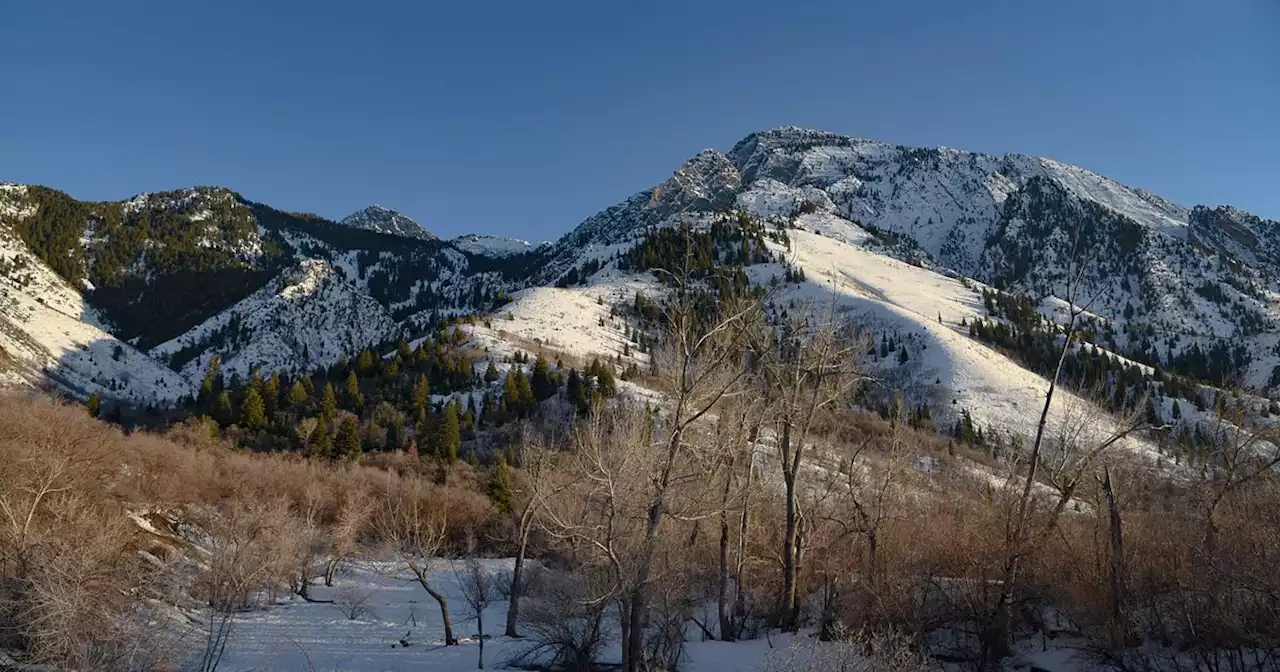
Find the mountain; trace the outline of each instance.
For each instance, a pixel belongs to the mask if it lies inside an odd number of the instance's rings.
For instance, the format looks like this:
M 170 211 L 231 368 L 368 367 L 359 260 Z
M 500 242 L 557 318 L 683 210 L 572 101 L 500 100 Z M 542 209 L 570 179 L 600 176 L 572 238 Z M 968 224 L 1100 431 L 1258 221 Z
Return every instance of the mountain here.
M 353 213 L 342 219 L 339 223 L 352 227 L 392 235 L 428 240 L 438 239 L 424 227 L 414 220 L 393 210 L 375 204 Z
M 508 237 L 473 234 L 466 234 L 450 241 L 453 246 L 462 251 L 481 256 L 501 259 L 537 251 L 548 244 L 542 243 L 535 245 L 527 241 Z
M 1087 333 L 1100 348 L 1125 361 L 1163 368 L 1214 384 L 1280 391 L 1280 225 L 1228 206 L 1185 206 L 1052 159 L 1015 154 L 996 156 L 947 148 L 914 148 L 788 126 L 751 134 L 727 151 L 703 150 L 678 167 L 668 179 L 590 217 L 552 244 L 473 234 L 444 242 L 396 212 L 374 205 L 339 221 L 276 209 L 217 186 L 151 193 L 116 202 L 83 202 L 45 186 L 5 185 L 0 190 L 0 234 L 6 236 L 1 265 L 8 304 L 1 314 L 10 379 L 52 383 L 83 397 L 94 390 L 130 400 L 175 400 L 189 393 L 215 354 L 225 374 L 247 376 L 254 368 L 300 372 L 331 364 L 359 349 L 427 333 L 446 318 L 478 312 L 504 316 L 485 335 L 485 347 L 508 352 L 535 342 L 583 356 L 638 357 L 597 308 L 662 291 L 645 270 L 669 227 L 724 231 L 741 225 L 740 212 L 764 223 L 766 256 L 741 256 L 750 282 L 776 286 L 779 305 L 834 295 L 866 325 L 902 345 L 910 364 L 890 372 L 921 399 L 996 422 L 1019 421 L 1044 383 L 1026 359 L 969 333 L 976 320 L 1009 320 L 992 303 L 993 291 L 1027 297 L 1044 319 L 1061 320 L 1067 299 L 1087 306 Z
M 1280 317 L 1280 288 L 1277 284 L 1277 224 L 1232 208 L 1185 207 L 1078 167 L 1043 158 L 1016 154 L 995 156 L 946 148 L 914 148 L 793 127 L 783 127 L 749 135 L 726 153 L 707 149 L 683 165 L 668 181 L 594 215 L 555 245 L 536 280 L 544 285 L 559 282 L 572 270 L 597 265 L 651 228 L 732 209 L 815 232 L 855 230 L 869 234 L 864 243 L 881 253 L 951 275 L 967 276 L 996 288 L 1031 295 L 1039 302 L 1074 298 L 1107 323 L 1111 348 L 1167 365 L 1184 358 L 1212 359 L 1211 351 L 1247 350 L 1249 354 L 1228 353 L 1234 379 L 1255 389 L 1266 386 L 1280 360 L 1276 334 Z

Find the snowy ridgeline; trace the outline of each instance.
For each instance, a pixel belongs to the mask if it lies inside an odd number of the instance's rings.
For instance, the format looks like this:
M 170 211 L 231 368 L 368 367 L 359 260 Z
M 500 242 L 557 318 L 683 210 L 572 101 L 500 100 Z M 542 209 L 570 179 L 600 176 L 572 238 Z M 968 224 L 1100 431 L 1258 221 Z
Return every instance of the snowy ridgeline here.
M 1063 274 L 1066 223 L 1085 219 L 1104 236 L 1108 284 L 1091 310 L 1099 323 L 1113 326 L 1118 350 L 1139 347 L 1170 356 L 1225 340 L 1243 347 L 1252 358 L 1242 375 L 1244 385 L 1263 392 L 1280 362 L 1280 265 L 1277 225 L 1230 208 L 1187 208 L 1074 166 L 1038 157 L 913 148 L 785 126 L 749 136 L 726 153 L 707 149 L 680 166 L 667 181 L 597 213 L 552 245 L 474 234 L 431 245 L 432 235 L 405 215 L 374 205 L 341 221 L 348 226 L 383 233 L 369 249 L 298 224 L 259 224 L 258 239 L 269 234 L 296 253 L 283 270 L 250 295 L 143 355 L 117 342 L 75 289 L 62 282 L 5 226 L 4 261 L 22 257 L 27 269 L 7 273 L 2 347 L 19 363 L 6 374 L 12 380 L 48 379 L 83 396 L 92 390 L 123 399 L 172 402 L 190 391 L 214 353 L 222 357 L 224 374 L 246 376 L 251 369 L 305 371 L 403 334 L 418 336 L 439 318 L 475 312 L 502 292 L 516 300 L 489 317 L 494 328 L 480 339 L 497 352 L 543 348 L 580 357 L 638 356 L 618 322 L 600 311 L 652 284 L 650 276 L 621 270 L 615 262 L 656 227 L 707 220 L 728 209 L 738 209 L 787 229 L 793 244 L 773 249 L 809 280 L 777 298 L 783 303 L 839 296 L 839 303 L 870 327 L 898 334 L 912 357 L 895 382 L 912 387 L 945 416 L 969 407 L 978 422 L 1018 431 L 1046 383 L 1006 356 L 968 337 L 960 322 L 983 314 L 979 293 L 986 284 L 1008 285 L 1041 299 L 1050 315 L 1064 302 L 1053 296 L 1053 276 Z M 160 205 L 171 209 L 201 195 L 189 219 L 211 227 L 209 204 L 235 198 L 230 190 L 187 191 Z M 0 221 L 31 216 L 22 185 L 0 185 Z M 1139 233 L 1131 249 L 1113 249 L 1108 241 L 1135 227 Z M 784 269 L 763 266 L 748 270 L 754 282 L 767 283 Z M 583 286 L 555 287 L 567 272 L 588 268 Z M 524 270 L 494 270 L 525 255 L 532 261 Z M 146 193 L 125 203 L 132 210 L 156 205 Z M 232 203 L 239 216 L 251 216 L 245 204 Z M 1031 277 L 1016 275 L 1024 267 L 1037 269 Z
M 338 575 L 333 588 L 314 587 L 312 599 L 335 601 L 329 604 L 285 598 L 260 610 L 237 614 L 219 670 L 234 672 L 257 672 L 295 670 L 342 670 L 350 672 L 382 672 L 396 670 L 454 671 L 476 669 L 480 654 L 478 622 L 463 593 L 469 571 L 464 561 L 436 560 L 429 575 L 432 585 L 447 596 L 457 646 L 445 646 L 441 611 L 412 575 L 393 562 L 356 562 Z M 819 642 L 807 631 L 795 637 L 774 631 L 766 637 L 735 642 L 705 641 L 698 626 L 689 622 L 682 672 L 798 672 L 812 668 L 814 658 L 858 663 L 863 647 Z M 536 643 L 536 637 L 513 639 L 502 636 L 508 611 L 501 586 L 510 579 L 511 560 L 502 559 L 481 559 L 481 569 L 493 582 L 493 601 L 483 612 L 485 669 L 523 669 L 517 666 L 547 662 L 542 656 L 523 657 Z M 1034 665 L 1049 672 L 1086 672 L 1098 669 L 1075 640 L 1061 636 L 1042 648 L 1040 638 L 1018 642 L 1016 664 Z M 621 649 L 614 624 L 605 624 L 606 639 L 598 660 L 603 664 L 618 664 Z M 203 637 L 204 633 L 192 632 L 191 637 Z

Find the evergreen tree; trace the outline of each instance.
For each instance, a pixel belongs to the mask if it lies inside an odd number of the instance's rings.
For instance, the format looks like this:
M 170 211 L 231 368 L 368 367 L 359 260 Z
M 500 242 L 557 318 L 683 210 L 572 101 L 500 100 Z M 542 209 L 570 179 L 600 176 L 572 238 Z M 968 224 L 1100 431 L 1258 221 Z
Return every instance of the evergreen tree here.
M 556 382 L 552 379 L 547 362 L 543 356 L 539 353 L 531 375 L 531 390 L 535 400 L 541 402 L 555 395 L 557 388 Z
M 413 392 L 413 400 L 415 407 L 425 407 L 430 397 L 430 387 L 427 377 L 423 374 L 419 374 Z
M 361 375 L 368 375 L 373 371 L 375 364 L 375 357 L 373 352 L 368 349 L 364 349 L 357 358 L 356 370 Z
M 241 424 L 246 427 L 257 430 L 266 427 L 267 423 L 264 407 L 264 402 L 258 390 L 251 386 L 246 393 L 241 406 Z
M 306 375 L 301 380 L 306 396 L 308 399 L 314 396 L 316 392 L 314 382 L 311 375 Z
M 617 388 L 612 367 L 607 365 L 597 363 L 596 382 L 597 388 L 604 398 L 614 397 L 617 393 Z
M 95 391 L 95 392 L 91 394 L 87 402 L 87 411 L 90 417 L 98 418 L 101 408 L 101 397 L 99 393 Z
M 461 441 L 461 433 L 457 408 L 453 402 L 444 405 L 438 430 L 438 450 L 436 454 L 447 463 L 451 464 L 458 460 L 458 452 Z
M 398 419 L 388 424 L 384 449 L 390 451 L 397 451 L 402 449 L 405 443 L 405 435 L 403 422 Z
M 337 408 L 337 403 L 335 391 L 331 383 L 326 382 L 321 399 L 320 406 L 321 417 L 326 421 L 331 420 L 336 412 Z
M 586 413 L 589 408 L 588 400 L 586 392 L 586 388 L 581 377 L 576 369 L 571 369 L 569 373 L 566 385 L 566 397 L 579 413 Z
M 1171 416 L 1173 420 L 1177 420 L 1181 418 L 1182 413 L 1178 401 L 1175 399 L 1173 402 L 1171 410 Z
M 362 451 L 358 422 L 355 416 L 347 415 L 340 424 L 334 444 L 334 458 L 339 459 L 357 459 Z
M 354 371 L 348 373 L 345 384 L 345 396 L 348 408 L 357 412 L 362 410 L 364 402 L 363 396 L 360 390 L 359 383 Z
M 487 494 L 501 512 L 507 513 L 512 510 L 514 497 L 512 493 L 510 469 L 505 457 L 500 456 L 495 469 L 491 476 L 487 485 Z
M 234 414 L 233 407 L 230 395 L 228 391 L 224 390 L 217 394 L 214 401 L 213 416 L 220 426 L 226 427 L 234 422 Z
M 306 403 L 309 397 L 306 387 L 302 380 L 294 382 L 290 388 L 288 393 L 286 405 L 290 408 L 297 408 Z
M 278 373 L 273 373 L 269 378 L 265 384 L 262 396 L 264 404 L 264 411 L 268 417 L 273 416 L 278 408 L 281 385 L 281 380 Z
M 496 381 L 497 381 L 500 375 L 495 365 L 494 361 L 491 358 L 488 362 L 483 378 L 486 384 L 491 384 Z
M 504 405 L 509 411 L 519 414 L 523 412 L 524 406 L 524 400 L 521 389 L 520 381 L 524 380 L 527 383 L 522 370 L 518 365 L 509 370 L 504 386 L 502 401 Z
M 203 379 L 197 400 L 197 404 L 203 409 L 207 409 L 210 404 L 214 402 L 216 393 L 222 389 L 222 383 L 220 369 L 220 358 L 216 355 L 211 357 L 207 366 L 205 375 Z

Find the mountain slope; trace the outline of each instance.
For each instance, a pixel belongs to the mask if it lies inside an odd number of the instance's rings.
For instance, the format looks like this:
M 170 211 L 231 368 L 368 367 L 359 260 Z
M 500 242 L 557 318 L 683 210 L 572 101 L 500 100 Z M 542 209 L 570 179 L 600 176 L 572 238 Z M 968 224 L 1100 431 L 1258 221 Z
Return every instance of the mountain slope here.
M 167 405 L 192 392 L 193 388 L 187 380 L 105 331 L 94 311 L 87 306 L 81 294 L 29 250 L 18 235 L 10 228 L 0 224 L 0 354 L 0 379 L 43 387 L 58 387 L 83 399 L 94 393 L 142 404 Z M 34 215 L 34 208 L 16 205 L 26 188 L 15 185 L 0 185 L 0 215 L 12 221 Z
M 309 371 L 316 366 L 327 366 L 343 356 L 373 344 L 391 340 L 400 334 L 397 324 L 383 307 L 323 261 L 308 259 L 240 302 L 179 337 L 153 348 L 148 354 L 168 364 L 194 383 L 200 380 L 212 356 L 222 357 L 221 367 L 225 375 L 246 378 L 256 369 L 294 373 Z

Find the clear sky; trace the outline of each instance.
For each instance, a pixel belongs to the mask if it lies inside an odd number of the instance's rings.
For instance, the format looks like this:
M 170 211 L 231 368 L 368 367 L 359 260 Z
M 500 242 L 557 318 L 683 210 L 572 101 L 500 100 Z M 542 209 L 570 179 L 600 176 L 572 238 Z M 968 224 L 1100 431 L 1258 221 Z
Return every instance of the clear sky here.
M 666 178 L 681 162 L 707 146 L 725 150 L 751 131 L 789 123 L 899 143 L 1045 155 L 1080 165 L 1187 204 L 1230 204 L 1280 219 L 1280 3 L 1275 0 L 791 0 L 416 2 L 227 1 L 207 2 L 0 2 L 0 180 L 48 184 L 83 199 L 120 199 L 135 193 L 201 184 L 224 185 L 269 205 L 339 218 L 371 202 L 392 206 L 446 237 L 472 231 L 539 239 L 555 238 L 595 212 Z

